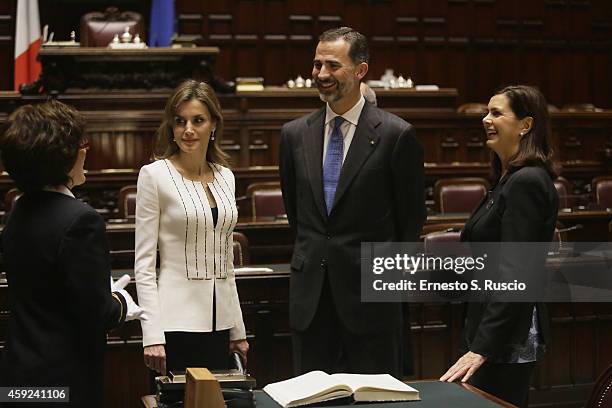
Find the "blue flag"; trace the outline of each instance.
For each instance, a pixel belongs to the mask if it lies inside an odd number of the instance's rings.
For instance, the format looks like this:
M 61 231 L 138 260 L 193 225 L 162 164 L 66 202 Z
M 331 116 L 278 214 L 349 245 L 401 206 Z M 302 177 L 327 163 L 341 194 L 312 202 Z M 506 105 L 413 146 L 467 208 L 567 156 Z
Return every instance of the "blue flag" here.
M 151 14 L 148 46 L 153 47 L 166 47 L 171 45 L 172 37 L 175 32 L 175 17 L 174 0 L 152 0 Z

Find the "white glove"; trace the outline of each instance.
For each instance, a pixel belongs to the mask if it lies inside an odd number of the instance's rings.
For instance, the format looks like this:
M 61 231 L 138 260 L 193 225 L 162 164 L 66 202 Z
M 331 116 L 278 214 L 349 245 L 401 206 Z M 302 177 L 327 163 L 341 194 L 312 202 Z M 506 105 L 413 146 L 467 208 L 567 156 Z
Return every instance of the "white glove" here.
M 126 290 L 122 289 L 115 290 L 113 291 L 119 293 L 123 296 L 126 301 L 127 307 L 127 311 L 125 321 L 128 321 L 138 319 L 143 321 L 147 320 L 147 316 L 144 312 L 144 310 L 135 303 L 130 295 Z
M 119 291 L 120 290 L 125 288 L 129 283 L 131 279 L 129 275 L 125 274 L 115 281 L 113 281 L 112 275 L 110 278 L 110 284 L 111 292 Z

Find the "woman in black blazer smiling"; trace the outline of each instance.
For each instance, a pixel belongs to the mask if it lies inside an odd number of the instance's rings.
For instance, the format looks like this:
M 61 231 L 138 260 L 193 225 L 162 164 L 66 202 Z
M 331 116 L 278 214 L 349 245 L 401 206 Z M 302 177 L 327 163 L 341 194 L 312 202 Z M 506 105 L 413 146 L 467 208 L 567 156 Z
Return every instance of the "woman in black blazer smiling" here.
M 519 85 L 504 88 L 491 98 L 488 105 L 488 114 L 483 120 L 488 146 L 492 151 L 492 173 L 496 184 L 467 222 L 461 236 L 462 241 L 481 242 L 548 242 L 552 239 L 557 218 L 558 198 L 553 182 L 555 175 L 551 157 L 549 117 L 545 98 L 536 88 Z M 540 359 L 549 340 L 548 319 L 544 304 L 536 303 L 510 303 L 489 301 L 484 303 L 469 303 L 467 311 L 466 326 L 464 332 L 465 354 L 441 377 L 442 381 L 469 381 L 477 387 L 518 406 L 527 406 L 530 380 L 536 361 Z M 500 266 L 513 265 L 501 259 Z

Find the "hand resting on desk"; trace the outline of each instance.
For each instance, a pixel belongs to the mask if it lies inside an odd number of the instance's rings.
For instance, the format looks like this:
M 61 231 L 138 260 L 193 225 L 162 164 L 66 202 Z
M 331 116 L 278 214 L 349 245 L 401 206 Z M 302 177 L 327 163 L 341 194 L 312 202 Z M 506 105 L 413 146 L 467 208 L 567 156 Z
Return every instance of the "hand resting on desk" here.
M 446 372 L 439 380 L 442 381 L 452 382 L 462 377 L 460 382 L 467 382 L 471 376 L 475 373 L 486 360 L 486 357 L 470 351 L 465 354 L 452 366 Z

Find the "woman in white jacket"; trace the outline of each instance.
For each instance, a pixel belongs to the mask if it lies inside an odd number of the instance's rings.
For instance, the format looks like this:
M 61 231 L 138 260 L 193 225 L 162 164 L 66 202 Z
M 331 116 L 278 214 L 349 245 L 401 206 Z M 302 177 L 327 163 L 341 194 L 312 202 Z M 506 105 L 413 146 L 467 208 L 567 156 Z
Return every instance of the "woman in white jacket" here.
M 167 102 L 162 123 L 157 132 L 155 155 L 157 161 L 142 167 L 138 180 L 136 211 L 135 272 L 139 302 L 149 319 L 142 324 L 145 365 L 165 375 L 167 370 L 183 370 L 187 367 L 227 368 L 228 354 L 235 350 L 246 359 L 248 345 L 234 276 L 232 233 L 238 218 L 235 196 L 234 174 L 227 168 L 227 156 L 218 146 L 224 128 L 220 105 L 211 87 L 203 82 L 188 80 L 178 86 Z M 156 274 L 156 255 L 159 247 L 159 278 Z

